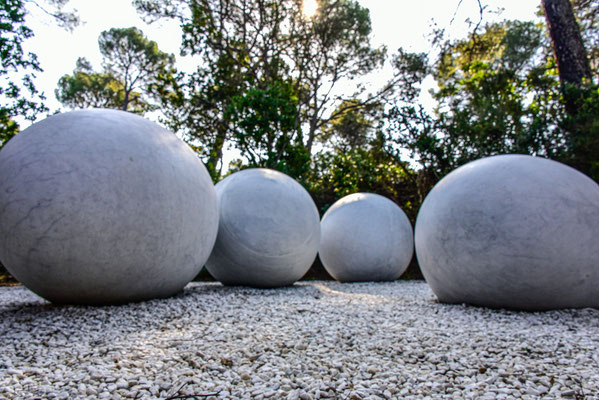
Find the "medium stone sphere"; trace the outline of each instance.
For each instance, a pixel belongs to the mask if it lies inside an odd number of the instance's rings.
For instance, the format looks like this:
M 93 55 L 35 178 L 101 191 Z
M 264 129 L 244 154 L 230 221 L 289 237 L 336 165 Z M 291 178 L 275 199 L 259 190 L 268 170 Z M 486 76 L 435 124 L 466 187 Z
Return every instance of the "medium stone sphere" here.
M 413 231 L 410 221 L 400 207 L 390 200 L 380 195 L 368 193 L 355 193 L 342 198 L 332 205 L 323 216 L 321 224 L 321 241 L 319 255 L 323 265 L 329 274 L 338 281 L 344 282 L 367 281 L 386 281 L 398 279 L 409 265 L 413 255 Z
M 232 174 L 215 185 L 219 208 L 219 227 L 216 243 L 206 265 L 208 272 L 216 279 L 226 285 L 235 285 L 267 288 L 291 285 L 306 273 L 316 258 L 320 236 L 319 214 L 315 205 L 307 191 L 297 182 L 283 173 L 268 169 L 248 169 Z
M 589 307 L 599 307 L 599 185 L 578 171 L 557 162 L 541 158 L 522 155 L 501 155 L 477 160 L 455 170 L 440 181 L 427 196 L 420 209 L 415 228 L 415 242 L 418 261 L 425 278 L 440 301 L 448 303 L 466 303 L 485 307 L 525 310 L 541 310 Z
M 154 123 L 130 113 L 113 110 L 96 109 L 76 111 L 55 115 L 33 125 L 16 136 L 0 151 L 0 259 L 12 275 L 37 294 L 53 302 L 77 304 L 114 304 L 169 296 L 178 292 L 195 277 L 208 257 L 216 237 L 218 220 L 215 190 L 207 171 L 194 152 L 173 134 Z

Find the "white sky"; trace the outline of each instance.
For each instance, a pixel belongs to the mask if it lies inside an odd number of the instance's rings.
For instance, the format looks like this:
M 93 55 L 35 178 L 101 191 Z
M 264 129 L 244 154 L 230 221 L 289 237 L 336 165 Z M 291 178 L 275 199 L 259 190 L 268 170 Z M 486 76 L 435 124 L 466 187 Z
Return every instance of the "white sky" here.
M 71 0 L 69 6 L 78 10 L 81 19 L 84 23 L 72 32 L 68 32 L 56 26 L 50 17 L 33 8 L 28 18 L 28 26 L 33 29 L 36 36 L 25 43 L 25 49 L 37 54 L 44 72 L 38 75 L 36 86 L 47 95 L 47 105 L 52 112 L 61 107 L 53 94 L 61 75 L 72 73 L 78 56 L 86 57 L 98 71 L 101 66 L 101 57 L 98 49 L 97 40 L 100 33 L 113 27 L 128 27 L 135 26 L 141 29 L 148 38 L 157 42 L 160 49 L 176 55 L 179 69 L 188 70 L 193 69 L 194 60 L 186 60 L 179 57 L 180 30 L 176 22 L 166 20 L 150 25 L 145 24 L 137 14 L 130 0 Z M 467 17 L 478 22 L 478 2 L 474 0 L 462 0 L 454 22 L 450 24 L 460 0 L 358 0 L 362 5 L 370 9 L 373 31 L 373 41 L 375 45 L 386 44 L 391 54 L 400 46 L 412 51 L 427 51 L 429 46 L 427 36 L 431 30 L 431 20 L 435 21 L 439 27 L 445 28 L 455 37 L 463 37 L 468 31 L 468 25 L 464 22 Z M 482 0 L 490 12 L 502 7 L 504 11 L 499 18 L 489 12 L 485 12 L 485 22 L 494 19 L 514 19 L 529 20 L 534 19 L 540 0 Z

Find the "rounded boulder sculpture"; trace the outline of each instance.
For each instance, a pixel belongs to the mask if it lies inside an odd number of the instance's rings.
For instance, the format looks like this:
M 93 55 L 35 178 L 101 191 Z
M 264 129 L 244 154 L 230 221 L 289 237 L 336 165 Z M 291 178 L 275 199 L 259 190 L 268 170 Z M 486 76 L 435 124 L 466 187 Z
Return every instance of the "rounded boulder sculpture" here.
M 415 244 L 418 261 L 425 278 L 440 301 L 450 303 L 464 303 L 495 308 L 526 310 L 543 310 L 567 308 L 599 307 L 599 185 L 578 171 L 557 162 L 541 158 L 522 155 L 501 155 L 477 160 L 455 170 L 440 181 L 427 196 L 420 209 L 415 228 Z
M 307 272 L 317 255 L 320 233 L 319 215 L 315 205 L 307 191 L 297 182 L 283 173 L 268 169 L 248 169 L 232 174 L 215 185 L 219 208 L 219 227 L 216 243 L 205 267 L 211 275 L 225 285 L 237 285 L 267 288 L 291 285 Z
M 216 194 L 211 180 L 205 168 L 193 151 L 173 134 L 154 123 L 130 113 L 113 110 L 95 109 L 75 111 L 52 116 L 33 125 L 13 138 L 0 152 L 0 259 L 12 275 L 37 294 L 53 302 L 76 304 L 115 304 L 170 296 L 178 292 L 195 277 L 208 257 L 216 237 L 218 225 Z
M 409 265 L 413 255 L 413 231 L 409 220 L 400 207 L 390 200 L 377 194 L 357 193 L 341 198 L 329 208 L 323 217 L 321 224 L 321 240 L 319 256 L 327 272 L 337 280 L 343 282 L 366 281 L 385 281 L 398 279 Z

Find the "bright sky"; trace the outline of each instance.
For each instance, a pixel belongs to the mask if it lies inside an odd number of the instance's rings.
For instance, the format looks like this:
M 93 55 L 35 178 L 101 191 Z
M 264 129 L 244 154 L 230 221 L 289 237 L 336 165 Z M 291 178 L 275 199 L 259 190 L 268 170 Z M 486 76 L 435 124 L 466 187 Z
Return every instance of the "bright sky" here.
M 130 0 L 71 0 L 69 6 L 78 10 L 80 18 L 84 23 L 72 32 L 68 32 L 56 26 L 52 19 L 39 10 L 32 8 L 27 23 L 34 31 L 35 37 L 25 42 L 25 50 L 33 52 L 37 54 L 44 72 L 38 75 L 35 86 L 46 94 L 48 106 L 52 113 L 62 107 L 53 94 L 61 75 L 72 73 L 77 59 L 82 56 L 90 60 L 96 71 L 101 69 L 101 57 L 97 43 L 98 37 L 102 31 L 115 27 L 128 27 L 135 26 L 141 29 L 148 38 L 157 42 L 160 50 L 177 55 L 177 68 L 188 71 L 194 69 L 194 60 L 179 57 L 181 32 L 176 22 L 167 20 L 148 25 L 143 22 L 136 12 Z M 445 28 L 454 38 L 463 37 L 470 29 L 464 21 L 468 18 L 476 22 L 479 18 L 478 0 L 358 0 L 362 5 L 369 8 L 373 29 L 373 44 L 377 45 L 386 44 L 391 54 L 401 47 L 411 51 L 426 52 L 430 48 L 427 36 L 431 31 L 431 22 L 435 21 L 438 27 Z M 485 13 L 485 21 L 508 19 L 533 20 L 541 0 L 481 0 L 488 7 Z M 387 79 L 381 76 L 372 78 L 382 83 Z M 505 10 L 499 15 L 493 13 L 501 7 Z M 24 128 L 29 125 L 26 121 L 20 125 Z

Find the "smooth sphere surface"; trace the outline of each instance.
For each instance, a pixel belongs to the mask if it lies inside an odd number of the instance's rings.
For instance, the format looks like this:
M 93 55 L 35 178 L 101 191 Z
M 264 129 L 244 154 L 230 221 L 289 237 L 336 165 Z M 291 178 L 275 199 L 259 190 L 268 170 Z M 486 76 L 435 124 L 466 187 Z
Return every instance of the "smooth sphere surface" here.
M 321 241 L 319 255 L 324 267 L 331 276 L 340 282 L 373 281 L 385 281 L 398 279 L 409 265 L 413 255 L 413 231 L 409 220 L 400 207 L 390 200 L 380 195 L 367 193 L 356 193 L 344 197 L 332 205 L 325 214 L 321 222 Z
M 173 134 L 154 123 L 130 113 L 113 110 L 96 109 L 75 111 L 50 117 L 33 125 L 13 138 L 0 152 L 0 259 L 13 276 L 39 295 L 56 303 L 101 304 L 123 303 L 173 295 L 195 277 L 208 257 L 216 237 L 218 220 L 215 190 L 207 171 L 193 151 Z
M 267 288 L 290 285 L 299 279 L 307 272 L 317 255 L 320 233 L 319 215 L 316 206 L 307 191 L 297 182 L 283 173 L 268 169 L 248 169 L 232 174 L 215 185 L 219 207 L 219 227 L 216 243 L 205 267 L 213 277 L 226 285 L 237 285 Z
M 495 308 L 534 310 L 589 307 L 599 307 L 599 186 L 580 172 L 557 162 L 541 158 L 521 155 L 501 155 L 478 160 L 465 165 L 450 173 L 435 186 L 422 204 L 415 227 L 415 242 L 418 261 L 425 278 L 440 301 L 450 303 L 464 303 Z

